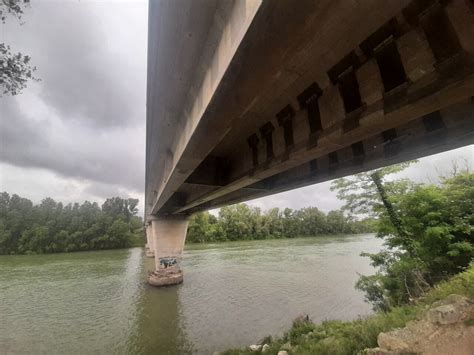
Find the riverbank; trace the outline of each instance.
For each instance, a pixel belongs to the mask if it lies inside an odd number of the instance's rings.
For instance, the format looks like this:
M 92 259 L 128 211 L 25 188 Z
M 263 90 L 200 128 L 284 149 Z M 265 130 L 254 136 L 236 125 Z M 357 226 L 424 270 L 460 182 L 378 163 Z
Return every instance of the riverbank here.
M 253 242 L 279 240 L 295 240 L 299 239 L 324 238 L 348 238 L 357 236 L 362 235 L 376 235 L 376 233 L 372 231 L 361 233 L 347 233 L 323 234 L 307 235 L 283 236 L 266 236 L 265 238 L 255 239 L 231 240 L 232 239 L 221 240 L 203 241 L 199 241 L 193 240 L 189 241 L 186 239 L 185 245 L 188 246 L 211 245 L 218 244 L 220 245 L 229 243 L 227 244 L 231 245 L 232 243 L 247 242 Z
M 435 302 L 449 299 L 449 295 L 456 294 L 474 301 L 474 266 L 472 263 L 470 268 L 448 281 L 442 282 L 414 304 L 395 308 L 385 313 L 378 313 L 368 317 L 349 322 L 337 321 L 325 321 L 318 325 L 304 319 L 296 320 L 291 328 L 281 337 L 273 339 L 269 336 L 261 342 L 261 346 L 254 347 L 253 352 L 250 348 L 242 349 L 233 349 L 225 351 L 221 355 L 233 355 L 262 353 L 263 346 L 266 354 L 277 354 L 281 351 L 280 355 L 285 353 L 292 354 L 356 354 L 370 348 L 374 348 L 378 346 L 377 340 L 380 333 L 385 333 L 395 329 L 405 327 L 409 322 L 426 317 L 427 310 L 436 306 Z M 474 323 L 474 316 L 472 312 L 464 322 L 466 326 L 472 327 Z M 390 354 L 384 350 L 380 350 L 380 354 Z

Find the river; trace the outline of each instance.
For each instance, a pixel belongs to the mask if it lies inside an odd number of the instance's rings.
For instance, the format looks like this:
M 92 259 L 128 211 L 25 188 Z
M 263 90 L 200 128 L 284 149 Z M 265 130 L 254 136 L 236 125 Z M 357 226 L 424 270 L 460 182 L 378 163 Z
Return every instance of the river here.
M 0 353 L 44 353 L 79 354 L 102 353 L 180 354 L 185 353 L 212 354 L 213 351 L 249 345 L 270 334 L 281 335 L 298 315 L 308 314 L 315 323 L 327 319 L 348 320 L 371 313 L 371 306 L 363 302 L 363 295 L 353 288 L 359 273 L 368 274 L 373 272 L 368 259 L 358 256 L 362 251 L 377 252 L 383 243 L 372 235 L 307 238 L 284 240 L 250 241 L 186 246 L 183 265 L 185 279 L 183 285 L 162 289 L 152 288 L 146 284 L 146 271 L 153 267 L 153 259 L 146 258 L 141 247 L 121 250 L 26 256 L 0 256 Z

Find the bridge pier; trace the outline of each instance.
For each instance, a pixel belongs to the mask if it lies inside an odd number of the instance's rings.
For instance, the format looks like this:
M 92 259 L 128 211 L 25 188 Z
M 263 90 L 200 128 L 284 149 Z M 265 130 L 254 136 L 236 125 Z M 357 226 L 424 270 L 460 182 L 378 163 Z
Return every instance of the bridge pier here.
M 150 241 L 154 248 L 155 264 L 155 270 L 149 274 L 148 281 L 150 285 L 159 287 L 179 284 L 183 282 L 183 273 L 180 266 L 185 242 L 188 224 L 188 218 L 180 216 L 174 216 L 172 217 L 153 217 L 150 219 L 151 223 L 151 236 Z
M 147 242 L 145 248 L 146 256 L 152 258 L 154 257 L 154 248 L 152 234 L 152 227 L 151 222 L 146 224 L 146 238 Z

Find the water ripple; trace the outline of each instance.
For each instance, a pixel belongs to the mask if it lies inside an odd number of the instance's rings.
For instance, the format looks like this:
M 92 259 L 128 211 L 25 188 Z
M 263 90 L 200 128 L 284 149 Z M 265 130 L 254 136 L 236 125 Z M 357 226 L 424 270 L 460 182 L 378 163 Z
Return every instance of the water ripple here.
M 362 295 L 353 288 L 358 273 L 372 273 L 368 260 L 359 256 L 361 251 L 376 252 L 382 243 L 369 235 L 335 238 L 314 238 L 225 243 L 219 245 L 191 246 L 186 250 L 184 259 L 185 283 L 178 287 L 158 289 L 146 285 L 146 270 L 153 268 L 153 260 L 145 258 L 141 249 L 34 256 L 0 256 L 0 353 L 71 354 L 109 353 L 162 354 L 209 353 L 230 347 L 246 345 L 264 336 L 283 332 L 298 314 L 309 314 L 314 321 L 321 321 L 329 318 L 350 319 L 370 312 L 370 306 L 364 303 Z

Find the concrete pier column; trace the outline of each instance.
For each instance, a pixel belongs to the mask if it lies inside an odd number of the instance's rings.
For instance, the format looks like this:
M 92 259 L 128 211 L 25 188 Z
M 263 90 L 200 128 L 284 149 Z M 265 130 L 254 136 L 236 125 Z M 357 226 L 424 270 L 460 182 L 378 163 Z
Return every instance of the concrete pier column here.
M 148 280 L 150 285 L 157 286 L 165 286 L 178 284 L 183 281 L 183 273 L 180 266 L 185 242 L 188 224 L 188 218 L 180 216 L 176 217 L 157 217 L 151 220 L 151 243 L 154 247 L 155 263 L 155 271 L 150 274 Z
M 152 223 L 150 222 L 149 221 L 146 225 L 146 230 L 145 228 L 147 242 L 146 246 L 146 250 L 145 250 L 147 258 L 148 257 L 154 257 L 154 247 L 152 235 Z

